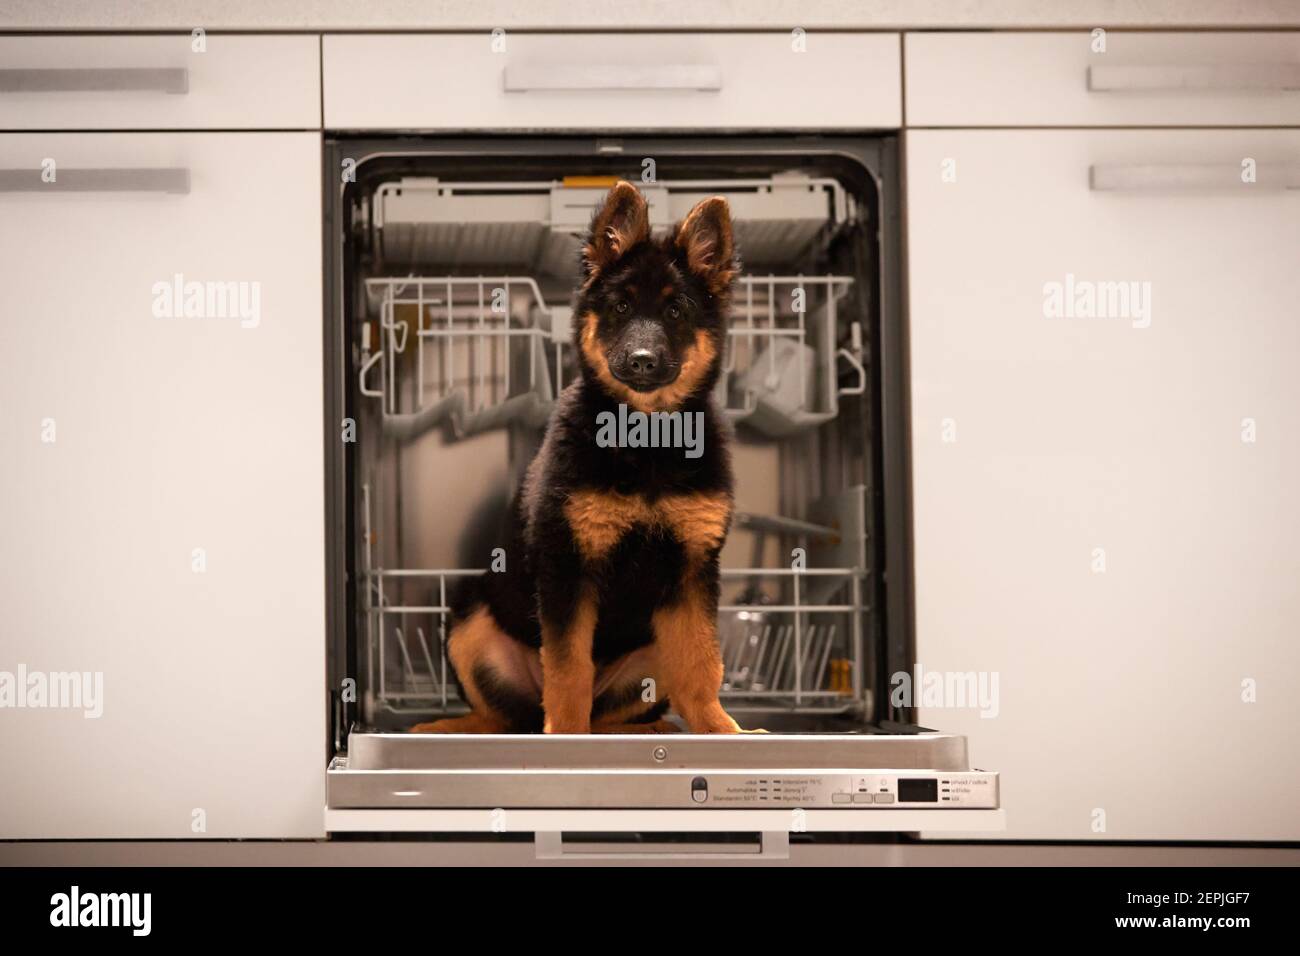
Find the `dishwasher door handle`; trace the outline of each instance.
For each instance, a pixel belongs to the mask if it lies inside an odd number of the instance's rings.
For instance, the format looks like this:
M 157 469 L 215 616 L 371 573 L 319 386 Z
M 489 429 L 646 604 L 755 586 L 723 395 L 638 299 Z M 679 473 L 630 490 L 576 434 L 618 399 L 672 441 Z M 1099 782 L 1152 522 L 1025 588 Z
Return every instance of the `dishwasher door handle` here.
M 574 91 L 689 91 L 716 92 L 722 89 L 722 75 L 720 67 L 707 65 L 675 64 L 648 66 L 585 64 L 541 64 L 515 63 L 506 65 L 503 74 L 503 86 L 506 93 Z
M 149 92 L 169 94 L 188 94 L 189 72 L 187 68 L 28 68 L 24 69 L 0 69 L 0 93 L 129 92 Z
M 1089 181 L 1091 191 L 1134 192 L 1202 192 L 1236 190 L 1282 191 L 1300 189 L 1300 163 L 1260 163 L 1253 166 L 1253 179 L 1245 178 L 1246 166 L 1229 163 L 1196 165 L 1186 164 L 1101 164 L 1090 166 Z
M 1300 90 L 1300 64 L 1286 63 L 1234 65 L 1091 65 L 1087 72 L 1087 89 L 1092 92 L 1136 93 L 1186 92 L 1282 92 Z
M 539 831 L 534 833 L 536 858 L 540 860 L 669 860 L 684 861 L 749 859 L 756 860 L 787 860 L 789 856 L 789 831 L 764 831 L 759 834 L 759 844 L 707 843 L 698 844 L 669 842 L 651 843 L 630 839 L 625 843 L 614 838 L 598 843 L 570 843 L 566 849 L 563 833 L 558 831 Z
M 103 192 L 110 193 L 135 192 L 177 194 L 188 194 L 190 190 L 190 174 L 188 168 L 56 168 L 53 181 L 44 180 L 41 169 L 0 169 L 0 193 L 29 192 Z

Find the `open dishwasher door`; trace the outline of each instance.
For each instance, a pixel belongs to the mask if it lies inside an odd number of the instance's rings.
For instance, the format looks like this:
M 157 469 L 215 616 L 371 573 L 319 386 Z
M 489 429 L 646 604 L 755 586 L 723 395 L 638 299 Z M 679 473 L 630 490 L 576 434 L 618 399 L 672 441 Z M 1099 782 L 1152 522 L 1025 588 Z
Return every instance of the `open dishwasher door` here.
M 1000 829 L 998 774 L 969 769 L 964 738 L 927 732 L 905 734 L 868 731 L 842 734 L 648 735 L 436 735 L 352 732 L 347 755 L 336 756 L 328 772 L 328 832 L 394 831 L 571 832 L 889 832 Z

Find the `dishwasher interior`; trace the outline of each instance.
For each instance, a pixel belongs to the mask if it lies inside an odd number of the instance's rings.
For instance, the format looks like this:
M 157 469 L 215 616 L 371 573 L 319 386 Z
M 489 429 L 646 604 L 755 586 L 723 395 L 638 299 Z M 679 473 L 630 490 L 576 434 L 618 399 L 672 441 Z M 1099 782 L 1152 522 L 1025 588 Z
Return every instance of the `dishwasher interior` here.
M 346 178 L 335 214 L 340 235 L 338 401 L 354 431 L 342 444 L 336 535 L 344 585 L 333 677 L 353 681 L 354 698 L 334 701 L 335 745 L 373 768 L 410 764 L 399 752 L 447 753 L 445 743 L 394 736 L 415 723 L 465 712 L 447 657 L 450 593 L 464 576 L 490 573 L 501 515 L 540 441 L 556 395 L 578 375 L 570 339 L 581 242 L 608 187 L 622 177 L 647 196 L 652 228 L 665 231 L 705 196 L 728 198 L 740 262 L 716 402 L 734 426 L 735 522 L 723 551 L 718 631 L 724 663 L 723 705 L 745 727 L 808 736 L 801 759 L 780 750 L 788 766 L 849 765 L 831 733 L 908 735 L 907 713 L 889 706 L 886 675 L 906 645 L 904 620 L 890 621 L 883 566 L 906 532 L 903 519 L 888 527 L 886 515 L 902 511 L 886 496 L 886 397 L 882 384 L 883 220 L 892 141 L 851 144 L 669 139 L 643 142 L 547 139 L 520 143 L 337 144 Z M 536 764 L 613 761 L 618 743 L 546 749 Z M 486 739 L 455 745 L 485 755 L 508 744 Z M 943 738 L 943 770 L 962 768 Z M 913 739 L 906 766 L 925 764 Z M 907 578 L 898 572 L 889 586 L 904 589 Z

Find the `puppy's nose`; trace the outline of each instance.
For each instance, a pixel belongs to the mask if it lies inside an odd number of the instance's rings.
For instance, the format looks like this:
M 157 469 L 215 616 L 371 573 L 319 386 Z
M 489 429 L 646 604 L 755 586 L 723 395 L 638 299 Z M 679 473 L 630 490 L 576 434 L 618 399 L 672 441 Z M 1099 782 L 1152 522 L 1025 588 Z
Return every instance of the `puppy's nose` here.
M 659 364 L 654 353 L 645 349 L 641 349 L 632 353 L 628 359 L 628 367 L 632 374 L 639 376 L 649 376 L 655 373 Z

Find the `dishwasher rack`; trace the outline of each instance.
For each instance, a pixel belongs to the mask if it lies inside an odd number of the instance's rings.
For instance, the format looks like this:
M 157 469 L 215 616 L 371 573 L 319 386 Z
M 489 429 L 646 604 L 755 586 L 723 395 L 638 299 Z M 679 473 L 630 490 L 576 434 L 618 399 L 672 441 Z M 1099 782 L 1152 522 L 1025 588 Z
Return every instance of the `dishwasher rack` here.
M 438 426 L 448 427 L 458 439 L 518 422 L 537 427 L 544 425 L 557 394 L 575 373 L 571 354 L 572 308 L 547 303 L 534 277 L 504 275 L 376 278 L 365 280 L 369 317 L 362 326 L 359 386 L 361 395 L 378 400 L 384 432 L 400 440 L 411 440 Z M 850 276 L 741 276 L 735 286 L 722 373 L 715 395 L 727 416 L 773 438 L 785 437 L 834 419 L 841 396 L 862 394 L 866 387 L 860 324 L 850 322 L 842 345 L 839 308 L 855 282 Z M 840 384 L 840 362 L 852 370 L 850 384 Z
M 755 567 L 723 569 L 718 629 L 725 675 L 720 696 L 733 713 L 823 715 L 860 713 L 867 704 L 863 618 L 868 608 L 865 570 L 860 567 Z M 450 592 L 462 579 L 492 572 L 477 568 L 386 568 L 373 565 L 369 487 L 363 486 L 365 521 L 362 558 L 365 697 L 362 705 L 367 722 L 375 723 L 382 714 L 394 718 L 463 713 L 467 707 L 458 692 L 446 651 L 451 622 Z

